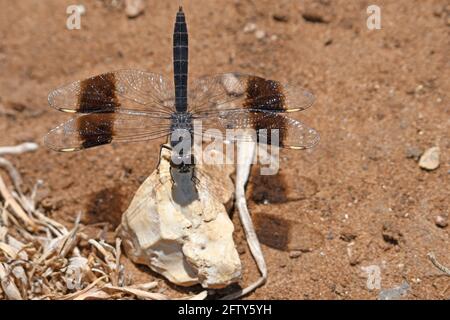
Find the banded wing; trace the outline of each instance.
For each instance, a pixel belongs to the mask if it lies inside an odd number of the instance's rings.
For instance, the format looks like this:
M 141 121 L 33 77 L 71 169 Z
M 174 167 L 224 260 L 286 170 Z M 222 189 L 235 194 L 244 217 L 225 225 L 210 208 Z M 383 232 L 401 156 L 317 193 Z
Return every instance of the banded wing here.
M 115 113 L 93 113 L 76 117 L 66 122 L 51 130 L 44 138 L 45 144 L 51 149 L 64 152 L 75 151 L 111 143 L 112 142 L 131 142 L 144 141 L 164 137 L 170 134 L 170 118 L 153 117 L 148 115 L 124 113 L 117 112 Z
M 159 75 L 138 70 L 120 70 L 99 75 L 61 87 L 50 93 L 48 99 L 50 106 L 64 112 L 85 114 L 68 121 L 50 131 L 45 138 L 46 145 L 52 149 L 59 151 L 74 151 L 106 144 L 115 141 L 122 142 L 147 140 L 165 136 L 170 133 L 170 116 L 174 110 L 173 87 Z
M 276 81 L 254 76 L 234 73 L 228 73 L 198 79 L 194 84 L 190 96 L 190 104 L 194 119 L 201 122 L 202 130 L 195 130 L 196 134 L 202 131 L 203 137 L 212 137 L 216 139 L 243 141 L 253 140 L 269 144 L 277 144 L 282 147 L 297 149 L 311 148 L 319 142 L 319 135 L 316 131 L 297 120 L 287 117 L 284 113 L 304 110 L 310 107 L 314 101 L 314 96 L 304 88 L 288 85 L 284 85 Z M 227 129 L 243 129 L 239 135 L 227 136 Z
M 241 110 L 234 110 L 222 111 L 219 115 L 213 116 L 208 115 L 196 118 L 195 126 L 201 124 L 201 130 L 194 129 L 194 133 L 198 134 L 201 132 L 203 138 L 213 138 L 218 140 L 239 141 L 255 141 L 285 148 L 296 149 L 301 149 L 312 148 L 319 142 L 320 138 L 318 132 L 299 121 L 291 118 L 279 112 L 263 111 L 251 111 L 243 109 Z
M 63 112 L 76 113 L 111 112 L 119 110 L 129 110 L 147 112 L 154 114 L 169 114 L 174 111 L 174 90 L 172 84 L 164 79 L 161 75 L 137 70 L 121 70 L 98 75 L 84 80 L 80 80 L 61 87 L 55 90 L 49 94 L 48 99 L 49 105 Z
M 292 112 L 305 110 L 313 104 L 315 99 L 312 93 L 300 87 L 262 78 L 257 76 L 235 73 L 226 73 L 212 76 L 203 77 L 198 79 L 191 84 L 191 89 L 189 93 L 189 101 L 190 111 L 194 113 L 213 114 L 227 110 L 245 109 L 253 111 L 258 111 L 263 110 L 277 112 Z

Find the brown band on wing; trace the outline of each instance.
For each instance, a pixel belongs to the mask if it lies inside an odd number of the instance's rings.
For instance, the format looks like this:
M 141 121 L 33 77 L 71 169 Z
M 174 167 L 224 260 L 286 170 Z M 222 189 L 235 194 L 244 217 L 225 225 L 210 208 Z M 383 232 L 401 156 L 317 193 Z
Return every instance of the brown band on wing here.
M 114 114 L 112 113 L 106 114 L 103 113 L 99 114 L 93 114 L 82 116 L 78 118 L 76 123 L 77 127 L 77 131 L 79 136 L 81 148 L 85 149 L 97 146 L 111 143 L 113 139 L 114 132 L 113 128 Z
M 80 86 L 80 94 L 78 104 L 79 104 L 77 112 L 84 113 L 102 112 L 105 113 L 112 112 L 120 106 L 116 94 L 116 81 L 114 73 L 106 73 L 101 75 L 100 75 L 81 81 Z
M 252 123 L 254 123 L 254 128 L 257 132 L 258 138 L 258 142 L 262 142 L 260 138 L 260 129 L 267 129 L 267 138 L 264 142 L 270 145 L 276 141 L 272 141 L 272 134 L 271 129 L 278 129 L 279 137 L 279 145 L 282 146 L 286 136 L 286 122 L 284 117 L 276 114 L 278 112 L 282 112 L 286 110 L 284 103 L 285 97 L 283 93 L 281 84 L 277 81 L 269 80 L 259 77 L 250 77 L 247 82 L 246 99 L 244 103 L 244 107 L 254 110 L 261 110 L 262 112 L 251 112 Z M 272 111 L 272 114 L 266 114 L 267 110 Z
M 257 134 L 257 141 L 271 145 L 285 146 L 284 142 L 286 138 L 286 119 L 281 115 L 277 113 L 273 112 L 252 112 L 250 115 L 254 124 L 254 128 Z M 274 135 L 274 139 L 276 134 L 278 134 L 278 140 L 272 140 L 272 135 Z M 267 131 L 260 131 L 263 129 L 267 129 Z
M 247 79 L 246 98 L 244 105 L 245 107 L 251 109 L 270 110 L 276 112 L 282 112 L 286 111 L 285 100 L 285 96 L 282 89 L 282 85 L 278 82 L 273 80 L 269 80 L 259 77 L 252 76 Z

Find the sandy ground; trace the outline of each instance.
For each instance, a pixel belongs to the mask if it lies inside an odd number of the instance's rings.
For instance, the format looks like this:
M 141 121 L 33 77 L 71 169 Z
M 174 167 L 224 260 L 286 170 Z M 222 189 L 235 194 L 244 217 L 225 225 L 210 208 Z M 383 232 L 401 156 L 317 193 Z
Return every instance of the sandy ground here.
M 295 116 L 320 131 L 322 141 L 315 149 L 306 151 L 282 151 L 280 175 L 270 178 L 260 177 L 255 169 L 248 187 L 249 206 L 258 230 L 269 271 L 268 283 L 247 297 L 251 299 L 377 299 L 382 291 L 404 285 L 406 299 L 441 299 L 450 297 L 450 280 L 430 263 L 426 253 L 432 251 L 443 264 L 450 265 L 450 243 L 447 222 L 450 209 L 450 147 L 449 6 L 446 0 L 376 0 L 382 11 L 382 29 L 369 31 L 366 26 L 366 7 L 373 2 L 361 0 L 259 1 L 194 0 L 184 2 L 190 36 L 190 76 L 231 71 L 250 73 L 304 86 L 315 94 L 317 101 L 311 109 Z M 141 182 L 151 173 L 157 163 L 158 145 L 164 141 L 107 146 L 72 154 L 60 154 L 43 147 L 42 138 L 47 131 L 69 117 L 48 107 L 47 96 L 51 90 L 63 84 L 92 75 L 121 68 L 139 68 L 171 76 L 172 27 L 178 1 L 148 1 L 144 14 L 129 20 L 123 12 L 106 4 L 111 1 L 83 0 L 87 12 L 82 18 L 81 30 L 66 30 L 66 8 L 73 0 L 13 1 L 1 0 L 0 23 L 0 145 L 11 145 L 33 140 L 41 145 L 37 152 L 9 157 L 20 170 L 29 190 L 39 178 L 43 183 L 38 196 L 42 210 L 70 226 L 78 211 L 83 213 L 83 224 L 108 221 L 113 231 Z M 257 270 L 250 256 L 237 215 L 233 214 L 236 230 L 235 236 L 244 268 L 242 287 L 258 277 Z M 124 258 L 130 278 L 138 282 L 158 278 L 169 294 L 199 290 L 173 287 L 144 267 L 136 267 Z M 441 147 L 440 167 L 433 171 L 420 170 L 416 158 L 425 150 L 434 146 Z M 381 289 L 368 289 L 366 266 L 380 270 Z M 250 22 L 263 32 L 243 32 Z M 435 223 L 439 215 L 441 227 Z M 302 249 L 298 255 L 292 248 Z

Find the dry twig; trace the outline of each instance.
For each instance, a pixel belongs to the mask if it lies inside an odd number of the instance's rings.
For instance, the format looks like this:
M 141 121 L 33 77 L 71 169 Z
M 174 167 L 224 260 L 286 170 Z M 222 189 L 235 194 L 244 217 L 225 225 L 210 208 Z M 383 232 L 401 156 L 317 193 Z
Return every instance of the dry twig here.
M 245 195 L 245 186 L 247 182 L 256 148 L 256 142 L 241 142 L 238 146 L 238 157 L 236 173 L 236 205 L 238 209 L 240 219 L 245 232 L 248 244 L 253 257 L 261 274 L 260 278 L 245 288 L 222 298 L 227 300 L 236 299 L 245 295 L 251 292 L 265 283 L 267 279 L 267 269 L 266 265 L 259 241 L 256 234 L 247 205 Z
M 433 252 L 429 252 L 427 255 L 428 257 L 435 267 L 442 271 L 445 274 L 449 276 L 450 276 L 450 268 L 447 267 L 438 262 Z
M 0 174 L 0 299 L 75 299 L 79 300 L 92 299 L 169 299 L 160 293 L 149 292 L 157 287 L 156 282 L 124 286 L 124 266 L 120 263 L 121 253 L 121 241 L 117 238 L 114 246 L 98 239 L 88 239 L 88 246 L 81 247 L 80 239 L 87 237 L 81 233 L 80 216 L 79 214 L 71 230 L 39 211 L 34 200 L 36 191 L 40 184 L 36 184 L 30 196 L 24 195 L 19 188 L 22 180 L 19 173 L 9 161 L 0 157 L 0 167 L 5 169 L 14 185 L 15 192 L 9 189 Z M 16 154 L 37 149 L 35 144 L 26 143 L 15 147 L 0 147 L 0 154 Z M 204 298 L 205 292 L 193 297 Z

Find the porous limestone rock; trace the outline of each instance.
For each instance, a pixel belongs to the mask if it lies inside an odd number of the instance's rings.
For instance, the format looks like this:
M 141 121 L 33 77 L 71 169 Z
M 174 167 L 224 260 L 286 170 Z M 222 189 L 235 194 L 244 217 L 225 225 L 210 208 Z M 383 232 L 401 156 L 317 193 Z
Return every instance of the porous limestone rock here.
M 239 280 L 241 273 L 241 263 L 232 238 L 234 227 L 228 215 L 226 206 L 231 207 L 234 189 L 230 176 L 234 169 L 231 165 L 216 165 L 210 166 L 198 164 L 195 169 L 202 173 L 197 176 L 198 194 L 182 194 L 190 201 L 184 202 L 176 201 L 176 194 L 170 174 L 170 151 L 162 147 L 158 168 L 145 180 L 136 193 L 129 207 L 123 215 L 121 224 L 118 229 L 118 234 L 122 238 L 125 250 L 128 256 L 133 262 L 146 265 L 175 284 L 185 286 L 200 284 L 206 288 L 221 288 Z

